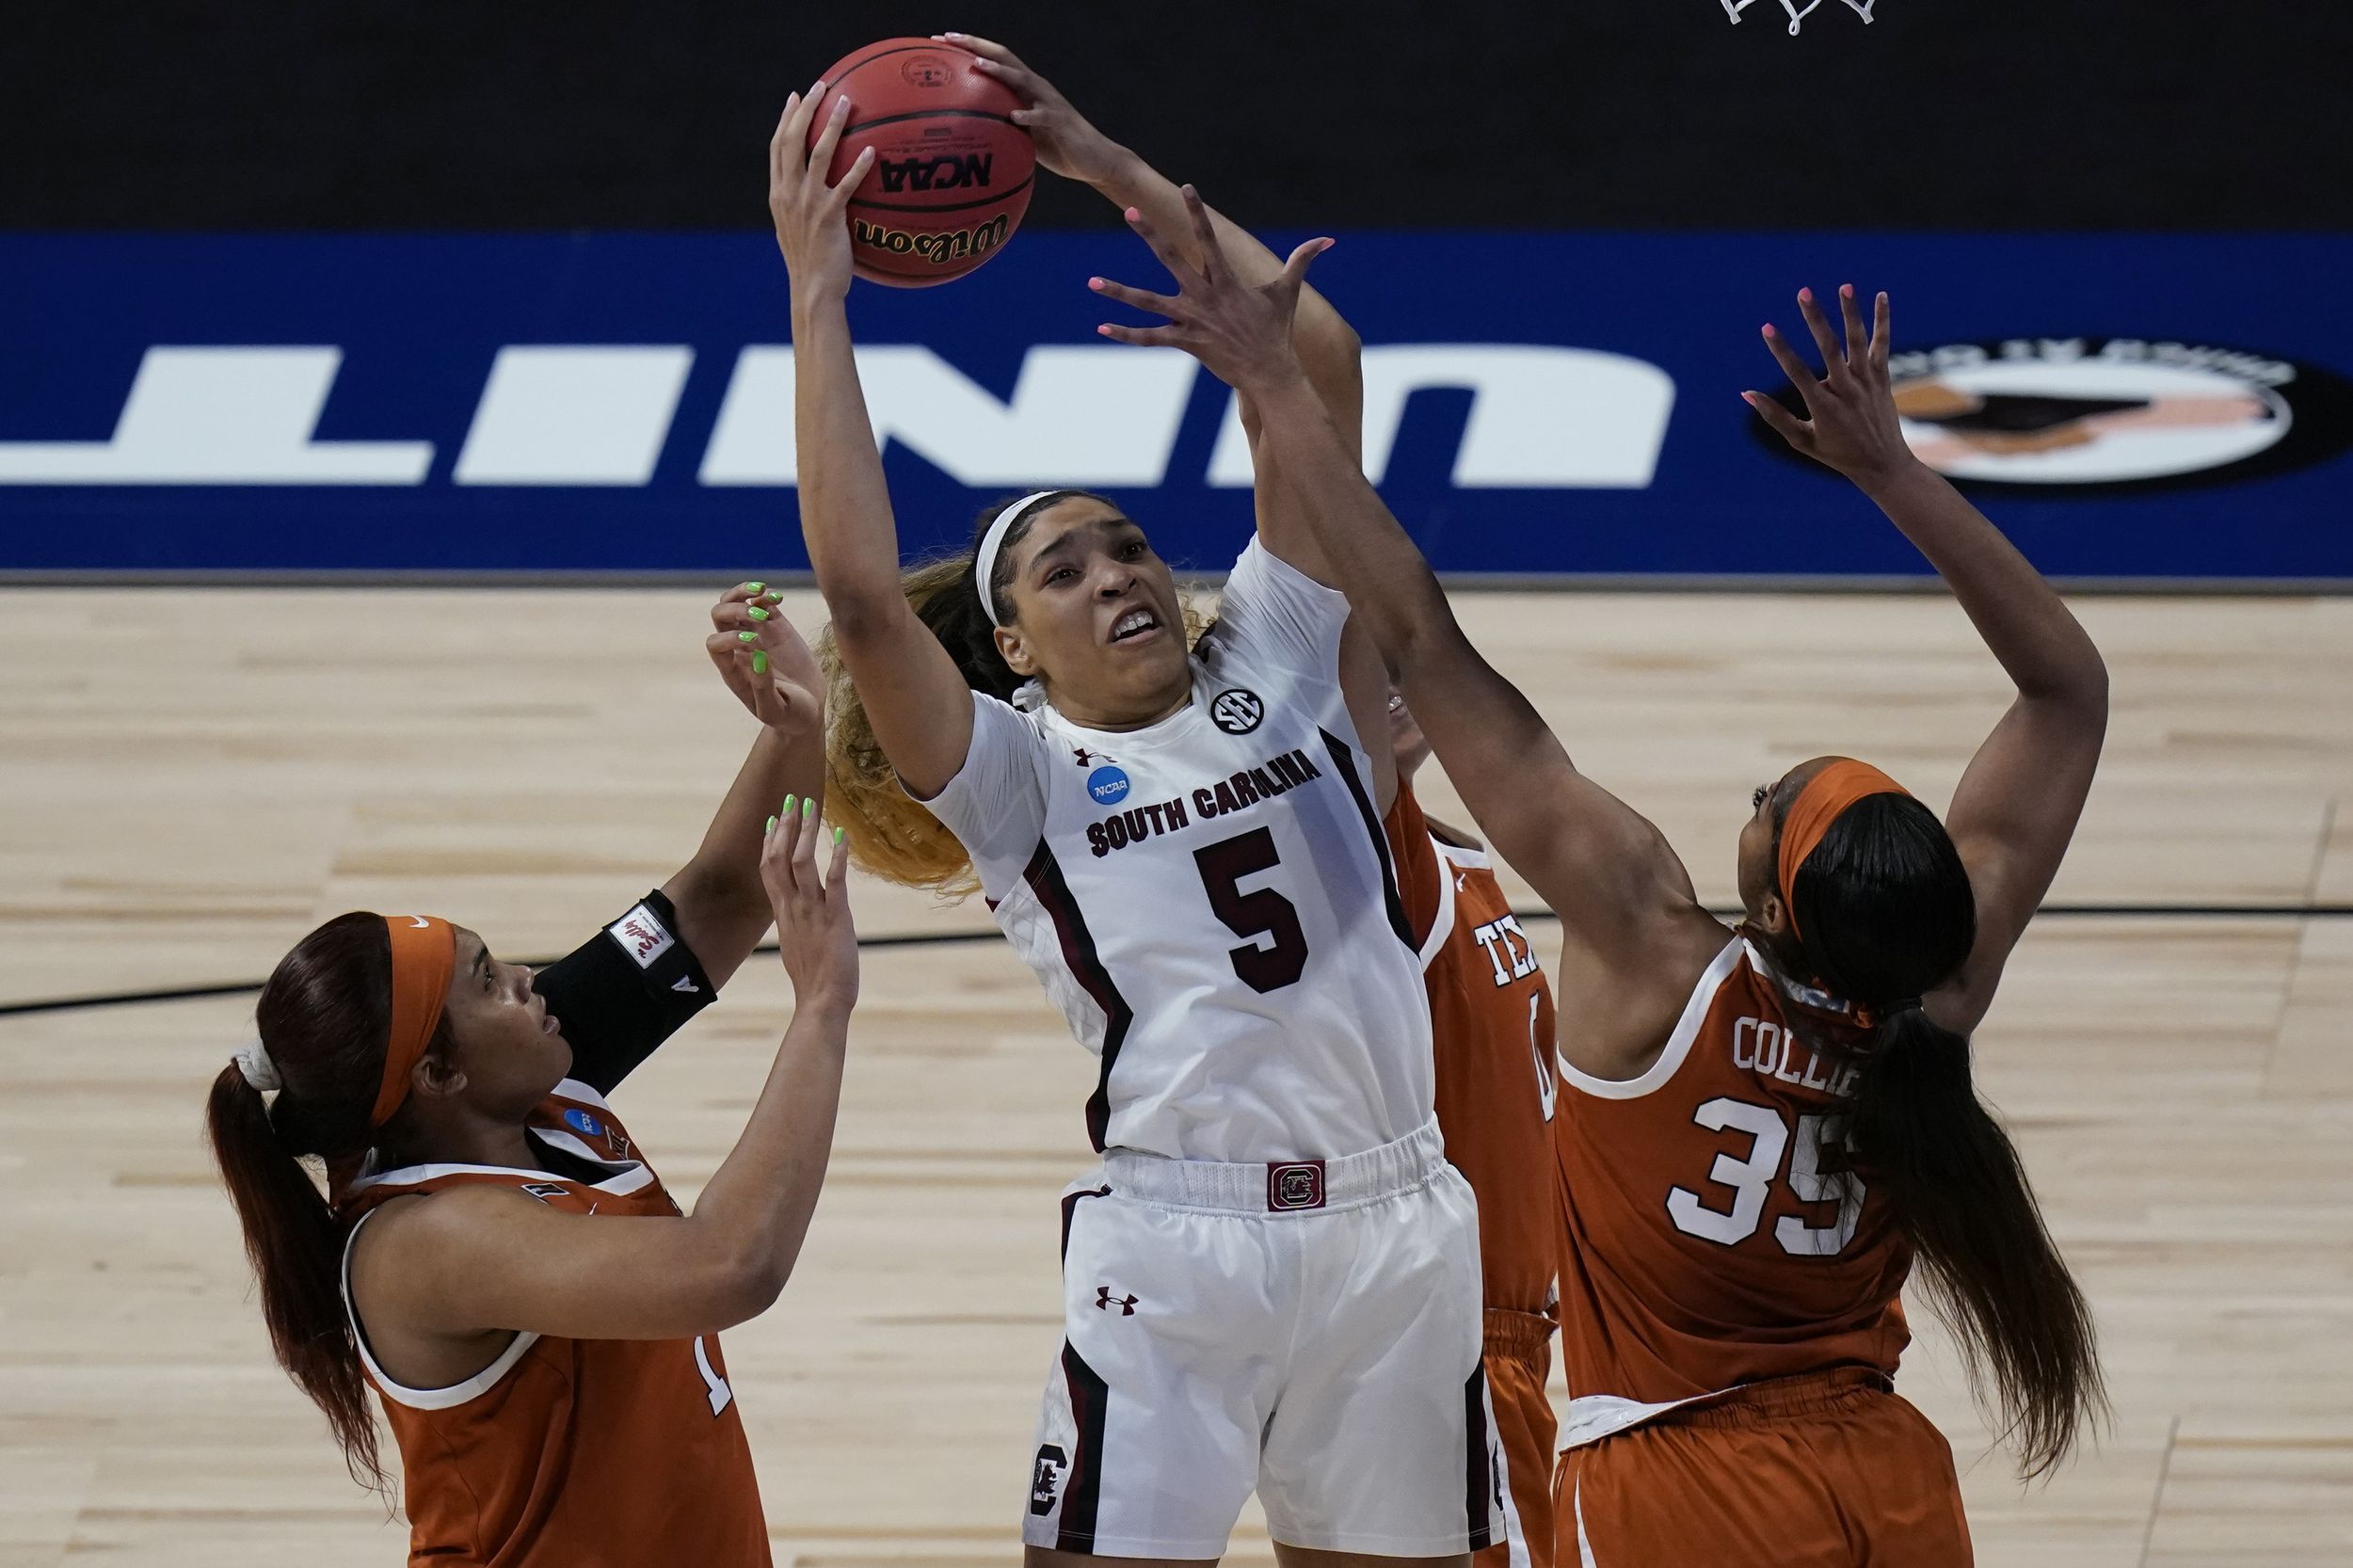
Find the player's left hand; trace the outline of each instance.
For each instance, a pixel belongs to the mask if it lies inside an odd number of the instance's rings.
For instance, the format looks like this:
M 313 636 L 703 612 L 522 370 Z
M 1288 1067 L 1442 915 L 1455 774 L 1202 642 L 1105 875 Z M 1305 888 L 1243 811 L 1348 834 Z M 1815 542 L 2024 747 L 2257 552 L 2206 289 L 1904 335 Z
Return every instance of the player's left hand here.
M 712 609 L 713 631 L 706 639 L 706 647 L 726 685 L 760 723 L 785 736 L 798 738 L 813 734 L 823 726 L 824 680 L 810 648 L 780 611 L 780 597 L 755 581 L 731 587 Z
M 1201 264 L 1197 268 L 1133 206 L 1125 213 L 1130 227 L 1153 249 L 1180 289 L 1174 298 L 1098 278 L 1089 279 L 1089 287 L 1105 296 L 1165 317 L 1167 326 L 1144 328 L 1106 323 L 1096 328 L 1100 334 L 1127 344 L 1181 347 L 1237 391 L 1254 392 L 1305 376 L 1290 342 L 1297 302 L 1309 264 L 1335 242 L 1327 237 L 1308 240 L 1293 250 L 1277 278 L 1256 287 L 1241 280 L 1225 257 L 1196 189 L 1188 184 L 1181 190 Z
M 1901 433 L 1889 376 L 1890 300 L 1885 291 L 1877 296 L 1873 327 L 1866 335 L 1852 285 L 1840 288 L 1845 342 L 1843 348 L 1809 288 L 1800 291 L 1798 304 L 1826 364 L 1819 378 L 1770 323 L 1762 328 L 1767 346 L 1803 399 L 1809 418 L 1801 420 L 1769 396 L 1752 391 L 1741 394 L 1758 415 L 1797 451 L 1827 465 L 1866 489 L 1905 469 L 1915 460 Z
M 978 56 L 977 69 L 1012 90 L 1026 104 L 1010 117 L 1031 133 L 1038 163 L 1051 172 L 1094 186 L 1111 180 L 1128 152 L 1101 133 L 1056 88 L 1002 44 L 972 35 L 948 31 L 933 38 L 964 48 Z

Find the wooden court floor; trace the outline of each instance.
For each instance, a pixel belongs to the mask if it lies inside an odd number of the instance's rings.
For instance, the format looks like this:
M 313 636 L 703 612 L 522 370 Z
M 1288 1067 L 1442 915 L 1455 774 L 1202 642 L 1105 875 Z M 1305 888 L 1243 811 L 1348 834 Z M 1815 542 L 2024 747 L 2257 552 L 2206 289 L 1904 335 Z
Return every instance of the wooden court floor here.
M 1900 1384 L 1955 1442 L 1983 1564 L 2006 1568 L 2353 1564 L 2353 919 L 2298 912 L 2353 901 L 2353 600 L 2086 600 L 2079 608 L 2111 660 L 2116 705 L 2105 765 L 2057 901 L 2167 910 L 2048 917 L 2028 937 L 1978 1045 L 1982 1085 L 2016 1128 L 2058 1236 L 2095 1299 L 2116 1403 L 2113 1429 L 2050 1485 L 2023 1491 L 1986 1442 L 1945 1339 L 1926 1315 Z M 680 591 L 205 590 L 0 591 L 0 1003 L 257 978 L 316 920 L 352 907 L 434 910 L 477 927 L 506 955 L 549 954 L 582 939 L 684 858 L 751 734 L 699 650 L 705 595 Z M 872 949 L 833 1173 L 798 1274 L 775 1311 L 727 1336 L 779 1560 L 822 1568 L 1014 1563 L 1036 1396 L 1056 1341 L 1055 1194 L 1083 1161 L 1088 1063 L 1000 941 Z M 0 1016 L 0 1568 L 81 1563 L 264 1568 L 399 1561 L 406 1532 L 344 1476 L 318 1416 L 271 1364 L 229 1212 L 198 1136 L 202 1088 L 249 1026 L 249 995 Z M 1753 784 L 1822 750 L 1873 757 L 1940 806 L 2004 692 L 1956 610 L 1933 598 L 1465 595 L 1473 632 L 1547 711 L 1585 766 L 1661 823 L 1711 898 L 1729 897 L 1733 838 Z M 625 1088 L 620 1104 L 674 1188 L 689 1197 L 739 1130 L 790 1005 L 781 971 L 766 957 Z M 862 885 L 856 909 L 868 935 L 985 931 L 984 915 Z M 1235 1538 L 1237 1561 L 1270 1556 L 1255 1513 Z

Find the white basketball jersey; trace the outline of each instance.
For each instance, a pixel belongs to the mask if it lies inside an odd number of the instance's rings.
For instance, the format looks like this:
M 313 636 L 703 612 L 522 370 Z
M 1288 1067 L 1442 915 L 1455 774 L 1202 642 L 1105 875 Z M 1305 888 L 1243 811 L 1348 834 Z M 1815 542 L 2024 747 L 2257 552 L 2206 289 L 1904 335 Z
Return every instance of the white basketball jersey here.
M 999 922 L 1102 1067 L 1087 1113 L 1094 1144 L 1192 1160 L 1249 1162 L 1337 1158 L 1406 1137 L 1433 1114 L 1431 1032 L 1418 960 L 1404 922 L 1365 755 L 1341 694 L 1337 665 L 1347 600 L 1268 553 L 1254 538 L 1229 576 L 1218 622 L 1194 653 L 1189 706 L 1147 728 L 1112 733 L 1073 725 L 1029 689 L 1017 708 L 976 694 L 972 744 L 959 775 L 927 806 L 968 847 Z

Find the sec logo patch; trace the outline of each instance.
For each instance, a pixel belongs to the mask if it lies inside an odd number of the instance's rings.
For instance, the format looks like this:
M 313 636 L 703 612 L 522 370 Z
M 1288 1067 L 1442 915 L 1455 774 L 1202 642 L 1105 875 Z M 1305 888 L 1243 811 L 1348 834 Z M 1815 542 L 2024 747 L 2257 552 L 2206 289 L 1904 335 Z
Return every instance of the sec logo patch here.
M 1245 735 L 1257 730 L 1263 719 L 1264 706 L 1261 698 L 1253 691 L 1237 687 L 1221 692 L 1210 704 L 1210 712 L 1213 722 L 1220 730 L 1232 735 Z
M 1104 766 L 1096 769 L 1088 776 L 1087 788 L 1091 797 L 1096 804 L 1107 806 L 1117 803 L 1130 792 L 1130 780 L 1124 771 L 1115 766 Z

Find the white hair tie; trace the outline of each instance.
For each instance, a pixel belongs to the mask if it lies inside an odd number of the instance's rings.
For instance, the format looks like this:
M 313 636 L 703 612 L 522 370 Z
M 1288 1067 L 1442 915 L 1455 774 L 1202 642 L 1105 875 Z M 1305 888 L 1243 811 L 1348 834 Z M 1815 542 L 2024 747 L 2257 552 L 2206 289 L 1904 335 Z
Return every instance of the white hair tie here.
M 1042 501 L 1066 492 L 1063 489 L 1048 489 L 1031 493 L 1002 508 L 989 526 L 975 555 L 974 577 L 979 598 L 992 624 L 998 626 L 1004 624 L 994 603 L 991 584 L 999 553 L 1006 535 L 1026 512 Z
M 232 1060 L 247 1082 L 258 1092 L 265 1093 L 280 1090 L 283 1087 L 281 1079 L 262 1040 L 257 1036 L 233 1052 Z

